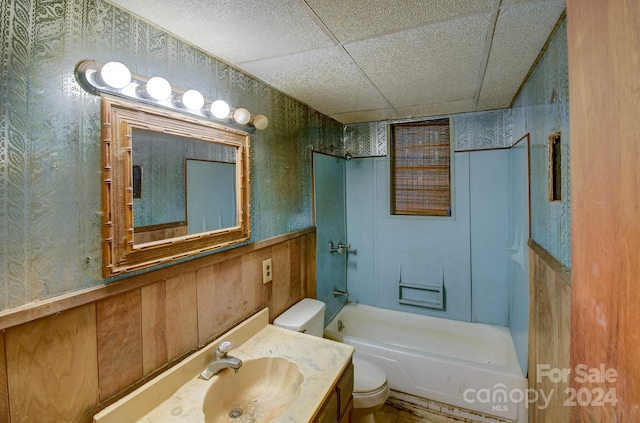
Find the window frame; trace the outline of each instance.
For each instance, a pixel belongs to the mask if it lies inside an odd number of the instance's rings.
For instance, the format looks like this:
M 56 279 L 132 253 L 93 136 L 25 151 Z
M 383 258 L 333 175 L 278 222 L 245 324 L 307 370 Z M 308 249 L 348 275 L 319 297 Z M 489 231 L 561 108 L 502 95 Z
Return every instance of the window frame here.
M 448 116 L 425 120 L 405 122 L 390 122 L 387 126 L 387 157 L 389 192 L 389 217 L 401 219 L 416 219 L 423 220 L 427 219 L 444 220 L 456 220 L 456 204 L 455 199 L 456 195 L 455 184 L 455 141 L 453 123 L 453 119 Z M 394 127 L 402 125 L 408 126 L 413 125 L 417 126 L 433 124 L 440 124 L 448 122 L 449 132 L 449 203 L 450 215 L 422 214 L 399 213 L 394 208 L 395 201 L 394 178 Z
M 561 203 L 563 198 L 562 193 L 563 184 L 562 177 L 562 164 L 563 160 L 562 153 L 562 139 L 561 132 L 557 132 L 548 137 L 548 201 L 551 203 Z

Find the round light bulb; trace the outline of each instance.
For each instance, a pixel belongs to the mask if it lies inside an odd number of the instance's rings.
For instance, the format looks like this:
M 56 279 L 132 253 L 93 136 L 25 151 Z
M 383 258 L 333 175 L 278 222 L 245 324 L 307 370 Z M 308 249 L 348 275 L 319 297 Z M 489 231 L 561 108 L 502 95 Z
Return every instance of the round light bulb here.
M 181 99 L 182 103 L 187 109 L 196 111 L 201 109 L 204 104 L 204 98 L 202 94 L 196 90 L 189 89 L 183 94 Z
M 219 119 L 223 119 L 228 117 L 230 112 L 230 107 L 225 101 L 221 100 L 216 100 L 211 104 L 210 111 L 214 117 Z
M 251 117 L 250 113 L 247 109 L 243 108 L 239 108 L 234 111 L 233 115 L 233 119 L 239 124 L 246 124 L 250 121 Z
M 122 89 L 129 85 L 131 81 L 131 73 L 125 65 L 119 62 L 109 62 L 102 66 L 99 73 L 101 81 L 107 85 L 115 89 Z
M 256 115 L 253 120 L 253 124 L 256 129 L 259 130 L 263 130 L 267 128 L 268 124 L 268 120 L 266 116 L 262 115 Z
M 149 97 L 159 101 L 168 99 L 171 95 L 172 91 L 172 88 L 169 82 L 165 79 L 161 77 L 156 76 L 151 78 L 147 81 L 145 85 L 145 89 L 146 93 Z

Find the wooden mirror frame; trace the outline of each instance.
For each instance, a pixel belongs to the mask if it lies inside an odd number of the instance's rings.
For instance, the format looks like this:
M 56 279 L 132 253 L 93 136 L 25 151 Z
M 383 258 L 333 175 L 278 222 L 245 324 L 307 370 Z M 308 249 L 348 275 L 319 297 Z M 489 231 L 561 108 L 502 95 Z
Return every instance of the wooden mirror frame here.
M 208 121 L 194 118 L 174 112 L 104 95 L 102 99 L 102 143 L 101 147 L 102 185 L 102 199 L 103 277 L 109 277 L 185 258 L 250 240 L 250 217 L 249 134 Z M 134 245 L 132 158 L 132 129 L 153 131 L 230 146 L 236 148 L 236 180 L 237 226 Z

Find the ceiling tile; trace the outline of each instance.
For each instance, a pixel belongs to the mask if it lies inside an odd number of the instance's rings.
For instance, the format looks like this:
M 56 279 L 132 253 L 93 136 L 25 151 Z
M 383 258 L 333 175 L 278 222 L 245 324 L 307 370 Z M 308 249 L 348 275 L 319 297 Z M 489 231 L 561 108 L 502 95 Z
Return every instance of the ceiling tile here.
M 134 13 L 222 59 L 232 64 L 313 49 L 332 46 L 334 44 L 314 22 L 297 0 L 237 0 L 229 1 L 175 0 L 107 0 Z
M 496 25 L 492 46 L 480 95 L 477 110 L 484 110 L 509 106 L 514 96 L 564 10 L 565 4 L 564 0 L 553 0 L 544 2 L 528 3 L 501 9 Z
M 410 106 L 448 102 L 473 98 L 476 92 L 484 42 L 488 28 L 489 14 L 483 13 L 427 26 L 368 40 L 348 44 L 345 47 L 375 85 L 396 109 Z
M 257 61 L 243 64 L 243 68 L 250 73 L 268 84 L 307 104 L 320 112 L 328 115 L 359 110 L 366 110 L 388 108 L 389 104 L 385 100 L 342 51 L 338 47 L 304 52 L 287 56 Z
M 338 40 L 343 43 L 348 41 L 359 40 L 376 35 L 392 33 L 429 23 L 450 19 L 454 17 L 489 10 L 493 0 L 357 0 L 343 1 L 305 0 Z

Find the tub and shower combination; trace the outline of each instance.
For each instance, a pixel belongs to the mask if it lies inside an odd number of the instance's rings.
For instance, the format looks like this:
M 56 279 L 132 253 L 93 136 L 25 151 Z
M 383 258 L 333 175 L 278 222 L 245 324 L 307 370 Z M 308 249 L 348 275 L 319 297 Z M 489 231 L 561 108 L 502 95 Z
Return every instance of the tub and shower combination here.
M 483 324 L 464 322 L 373 307 L 359 304 L 348 303 L 325 329 L 324 337 L 355 346 L 355 354 L 376 364 L 385 370 L 391 390 L 454 406 L 466 410 L 522 423 L 527 421 L 526 399 L 527 381 L 523 376 L 518 364 L 511 336 L 507 328 Z

